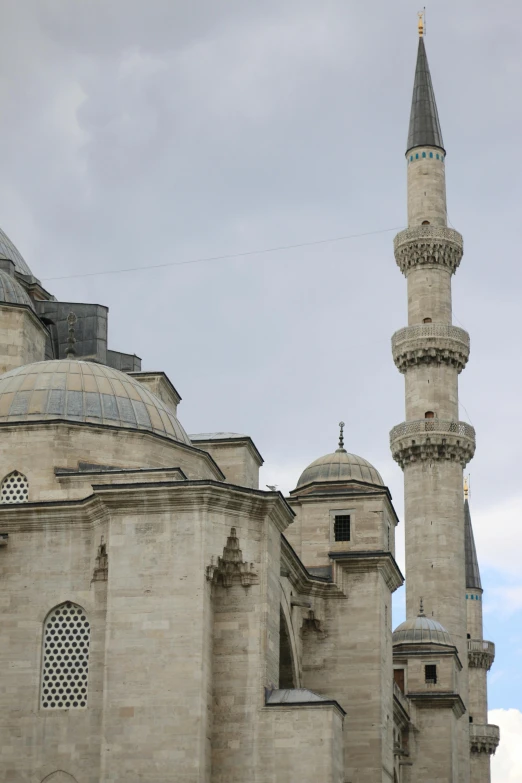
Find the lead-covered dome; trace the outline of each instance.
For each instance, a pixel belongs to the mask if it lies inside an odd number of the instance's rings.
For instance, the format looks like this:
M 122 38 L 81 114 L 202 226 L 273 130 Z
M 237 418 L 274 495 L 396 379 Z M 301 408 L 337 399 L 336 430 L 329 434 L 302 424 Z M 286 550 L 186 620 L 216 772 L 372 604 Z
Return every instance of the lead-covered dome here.
M 313 483 L 332 482 L 356 480 L 383 486 L 384 483 L 379 473 L 371 463 L 359 456 L 346 452 L 343 448 L 339 448 L 335 452 L 321 457 L 310 464 L 302 473 L 297 484 L 297 488 Z
M 31 276 L 32 272 L 19 251 L 6 234 L 0 228 L 0 258 L 12 261 L 14 264 L 17 271 L 22 274 Z
M 37 362 L 14 369 L 0 376 L 0 422 L 18 422 L 64 420 L 73 422 L 98 424 L 149 431 L 191 446 L 190 439 L 173 413 L 159 399 L 136 380 L 124 373 L 112 368 L 92 362 L 65 359 Z
M 28 294 L 18 281 L 12 277 L 5 271 L 0 268 L 0 303 L 16 304 L 29 306 L 34 311 L 35 309 L 34 304 Z
M 449 646 L 454 646 L 449 633 L 439 622 L 420 613 L 415 619 L 405 621 L 397 627 L 392 636 L 393 645 L 410 644 L 433 644 Z

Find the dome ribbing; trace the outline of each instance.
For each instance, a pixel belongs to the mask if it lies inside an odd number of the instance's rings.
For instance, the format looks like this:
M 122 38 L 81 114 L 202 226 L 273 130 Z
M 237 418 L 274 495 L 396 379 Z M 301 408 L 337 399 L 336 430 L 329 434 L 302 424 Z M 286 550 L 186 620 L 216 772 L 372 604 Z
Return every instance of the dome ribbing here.
M 330 482 L 336 482 L 356 480 L 374 484 L 384 486 L 382 478 L 376 469 L 366 460 L 356 455 L 348 453 L 343 449 L 339 449 L 333 453 L 321 457 L 310 464 L 303 472 L 298 480 L 297 488 L 313 483 Z
M 63 420 L 80 423 L 87 423 L 149 431 L 191 446 L 190 439 L 173 413 L 159 399 L 136 380 L 124 373 L 101 364 L 76 360 L 52 360 L 34 363 L 11 370 L 0 377 L 0 423 Z
M 34 304 L 26 291 L 15 278 L 10 276 L 6 271 L 0 269 L 0 303 L 24 305 L 29 306 L 34 312 L 35 308 Z
M 14 263 L 16 271 L 22 274 L 32 276 L 32 272 L 19 251 L 6 234 L 0 228 L 0 258 L 12 261 Z

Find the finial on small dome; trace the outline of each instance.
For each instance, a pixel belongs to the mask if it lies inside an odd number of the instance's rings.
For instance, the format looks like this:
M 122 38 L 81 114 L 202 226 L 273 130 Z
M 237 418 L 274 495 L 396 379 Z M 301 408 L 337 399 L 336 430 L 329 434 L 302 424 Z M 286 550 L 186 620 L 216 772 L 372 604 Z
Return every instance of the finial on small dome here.
M 77 318 L 74 312 L 71 311 L 67 317 L 68 329 L 68 342 L 67 347 L 65 352 L 66 358 L 74 358 L 76 355 L 75 342 L 76 344 L 75 333 L 75 325 L 77 321 Z
M 464 499 L 468 501 L 469 495 L 469 475 L 468 477 L 464 477 Z
M 423 597 L 421 597 L 420 600 L 419 615 L 417 616 L 425 616 L 423 602 Z
M 339 445 L 337 451 L 345 452 L 344 445 L 344 441 L 343 432 L 345 425 L 345 424 L 342 420 L 339 424 L 340 431 L 339 438 Z

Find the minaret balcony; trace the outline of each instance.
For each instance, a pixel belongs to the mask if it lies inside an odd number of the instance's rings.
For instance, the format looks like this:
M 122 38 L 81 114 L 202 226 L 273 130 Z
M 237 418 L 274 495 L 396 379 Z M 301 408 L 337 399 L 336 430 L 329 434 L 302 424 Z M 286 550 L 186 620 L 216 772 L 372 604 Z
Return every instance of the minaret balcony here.
M 394 427 L 390 433 L 390 445 L 393 457 L 403 469 L 406 465 L 417 461 L 436 460 L 445 460 L 457 462 L 464 467 L 473 457 L 475 450 L 475 431 L 473 427 L 465 422 L 434 418 L 406 421 Z
M 468 663 L 470 668 L 482 668 L 489 671 L 493 663 L 495 656 L 495 644 L 489 641 L 469 639 L 468 642 Z
M 394 239 L 394 252 L 396 261 L 403 274 L 407 275 L 409 271 L 420 266 L 429 266 L 439 265 L 445 267 L 453 274 L 459 266 L 463 253 L 463 239 L 460 233 L 452 229 L 442 226 L 420 225 L 405 229 L 397 234 Z
M 500 735 L 499 727 L 492 724 L 478 724 L 472 723 L 469 725 L 470 733 L 470 748 L 472 753 L 485 753 L 489 755 L 494 754 L 499 743 Z
M 392 350 L 394 362 L 401 373 L 405 373 L 409 367 L 421 364 L 445 364 L 453 366 L 460 373 L 468 361 L 470 349 L 470 341 L 469 334 L 463 329 L 451 325 L 438 323 L 428 323 L 409 326 L 399 330 L 392 336 Z

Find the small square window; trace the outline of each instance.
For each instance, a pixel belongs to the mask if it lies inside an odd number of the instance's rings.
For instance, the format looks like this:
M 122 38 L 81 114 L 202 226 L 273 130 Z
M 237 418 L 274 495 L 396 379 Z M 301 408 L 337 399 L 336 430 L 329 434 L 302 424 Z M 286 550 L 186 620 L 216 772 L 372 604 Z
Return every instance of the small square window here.
M 428 684 L 437 684 L 437 669 L 436 665 L 425 665 L 425 682 Z
M 336 515 L 334 523 L 334 535 L 335 541 L 350 541 L 350 515 Z

